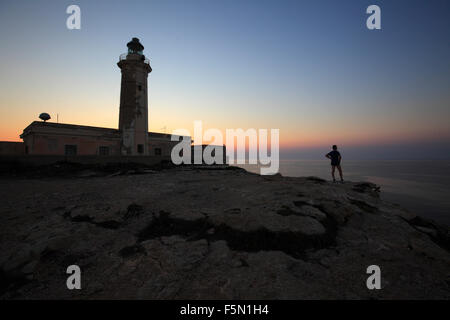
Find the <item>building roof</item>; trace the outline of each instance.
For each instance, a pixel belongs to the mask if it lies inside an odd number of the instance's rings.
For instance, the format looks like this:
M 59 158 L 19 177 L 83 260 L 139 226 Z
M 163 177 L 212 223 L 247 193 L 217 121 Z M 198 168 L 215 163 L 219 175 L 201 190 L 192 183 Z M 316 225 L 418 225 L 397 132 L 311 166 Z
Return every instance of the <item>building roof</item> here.
M 76 136 L 101 136 L 107 138 L 119 139 L 120 133 L 118 129 L 96 127 L 79 125 L 49 122 L 34 121 L 25 128 L 20 136 L 22 139 L 27 135 L 36 133 L 43 134 L 73 135 Z
M 98 127 L 81 125 L 58 123 L 52 122 L 34 121 L 25 128 L 20 136 L 22 138 L 27 135 L 31 133 L 58 133 L 54 131 L 56 130 L 62 134 L 92 135 L 105 135 L 111 137 L 120 137 L 120 132 L 118 129 Z M 149 138 L 158 139 L 171 139 L 171 134 L 152 132 L 148 132 Z
M 115 133 L 119 133 L 119 129 L 108 128 L 89 126 L 81 125 L 69 124 L 50 122 L 38 121 L 34 121 L 24 129 L 24 132 L 35 128 L 55 128 L 74 129 L 78 129 L 91 130 L 104 132 Z

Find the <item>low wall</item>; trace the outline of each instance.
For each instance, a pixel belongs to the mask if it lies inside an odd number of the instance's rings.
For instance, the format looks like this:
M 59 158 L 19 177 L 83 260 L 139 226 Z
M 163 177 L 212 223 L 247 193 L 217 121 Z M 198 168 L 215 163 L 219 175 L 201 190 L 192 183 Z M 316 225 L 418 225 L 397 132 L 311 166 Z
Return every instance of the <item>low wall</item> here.
M 0 155 L 24 155 L 25 153 L 25 146 L 23 142 L 18 142 L 0 141 Z
M 49 155 L 0 155 L 0 165 L 6 165 L 17 164 L 35 166 L 52 164 L 58 162 L 68 162 L 84 164 L 98 164 L 121 163 L 137 163 L 152 166 L 160 163 L 163 161 L 171 161 L 170 157 L 164 156 L 100 156 L 94 155 L 90 156 L 71 156 Z

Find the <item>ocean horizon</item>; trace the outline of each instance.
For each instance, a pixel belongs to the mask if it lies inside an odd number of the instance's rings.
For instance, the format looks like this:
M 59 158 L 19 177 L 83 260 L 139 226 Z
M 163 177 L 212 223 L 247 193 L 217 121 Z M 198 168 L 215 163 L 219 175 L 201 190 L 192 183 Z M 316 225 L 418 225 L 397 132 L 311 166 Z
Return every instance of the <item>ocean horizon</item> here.
M 439 223 L 450 227 L 450 160 L 357 160 L 342 161 L 344 180 L 349 181 L 366 181 L 374 183 L 381 187 L 380 197 L 384 200 L 397 204 L 406 209 L 423 217 L 434 220 Z M 294 177 L 309 176 L 314 176 L 331 181 L 331 168 L 329 160 L 280 160 L 279 173 L 284 176 Z M 254 173 L 259 173 L 259 166 L 246 164 L 238 166 Z M 336 169 L 336 177 L 339 181 L 339 175 Z

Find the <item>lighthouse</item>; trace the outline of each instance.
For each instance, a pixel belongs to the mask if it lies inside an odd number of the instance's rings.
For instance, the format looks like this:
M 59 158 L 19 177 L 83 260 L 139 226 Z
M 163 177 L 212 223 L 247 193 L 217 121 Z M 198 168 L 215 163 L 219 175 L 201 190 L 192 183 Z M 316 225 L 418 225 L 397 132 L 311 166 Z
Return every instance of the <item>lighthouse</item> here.
M 121 140 L 120 145 L 120 151 L 122 155 L 149 155 L 148 130 L 148 92 L 147 81 L 148 75 L 152 70 L 149 60 L 145 58 L 143 53 L 144 47 L 140 42 L 138 38 L 133 38 L 127 45 L 128 52 L 121 55 L 117 64 L 121 71 L 121 85 L 120 100 L 119 123 L 119 128 Z
M 138 162 L 153 164 L 159 161 L 171 159 L 172 150 L 181 138 L 191 140 L 191 137 L 174 136 L 170 134 L 154 132 L 148 132 L 148 88 L 147 84 L 148 74 L 152 71 L 149 60 L 143 54 L 144 47 L 136 37 L 127 44 L 128 52 L 121 55 L 117 64 L 121 71 L 121 83 L 119 117 L 119 128 L 106 128 L 77 124 L 48 122 L 50 115 L 42 113 L 39 118 L 45 121 L 34 121 L 24 129 L 20 137 L 24 141 L 22 145 L 17 145 L 17 150 L 10 146 L 7 147 L 11 154 L 25 154 L 63 156 L 66 161 L 68 156 L 98 156 L 99 162 L 128 161 L 127 157 L 116 157 L 120 155 L 136 157 L 142 156 Z M 114 156 L 114 158 L 104 158 L 109 156 Z M 79 157 L 76 161 L 82 161 Z

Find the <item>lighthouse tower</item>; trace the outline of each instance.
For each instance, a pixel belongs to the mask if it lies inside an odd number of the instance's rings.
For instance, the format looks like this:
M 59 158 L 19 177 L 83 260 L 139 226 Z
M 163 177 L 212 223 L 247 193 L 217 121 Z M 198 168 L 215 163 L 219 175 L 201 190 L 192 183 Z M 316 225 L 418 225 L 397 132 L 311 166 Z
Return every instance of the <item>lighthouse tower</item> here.
M 119 119 L 119 129 L 121 136 L 121 155 L 149 155 L 148 144 L 148 100 L 147 79 L 148 75 L 152 70 L 149 61 L 143 54 L 143 47 L 138 38 L 133 38 L 127 45 L 128 49 L 128 53 L 120 55 L 120 60 L 117 64 L 121 70 L 122 75 L 121 80 L 120 106 Z

